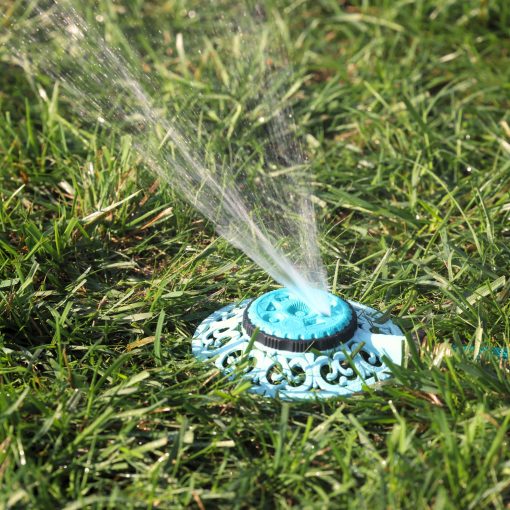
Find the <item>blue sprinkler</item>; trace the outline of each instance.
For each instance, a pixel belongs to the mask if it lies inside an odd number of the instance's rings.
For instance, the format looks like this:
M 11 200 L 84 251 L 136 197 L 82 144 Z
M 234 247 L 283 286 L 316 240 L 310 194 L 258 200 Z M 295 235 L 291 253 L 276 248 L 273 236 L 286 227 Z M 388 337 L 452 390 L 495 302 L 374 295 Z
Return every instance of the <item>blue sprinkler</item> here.
M 386 360 L 396 364 L 401 364 L 404 338 L 402 331 L 390 320 L 382 319 L 381 314 L 362 304 L 344 300 L 329 293 L 330 316 L 315 312 L 289 289 L 283 288 L 266 293 L 255 299 L 229 305 L 215 312 L 204 320 L 197 329 L 192 341 L 193 354 L 202 361 L 211 360 L 217 368 L 233 377 L 243 377 L 251 382 L 250 392 L 286 400 L 315 400 L 350 394 L 361 391 L 364 385 L 369 385 L 391 377 Z

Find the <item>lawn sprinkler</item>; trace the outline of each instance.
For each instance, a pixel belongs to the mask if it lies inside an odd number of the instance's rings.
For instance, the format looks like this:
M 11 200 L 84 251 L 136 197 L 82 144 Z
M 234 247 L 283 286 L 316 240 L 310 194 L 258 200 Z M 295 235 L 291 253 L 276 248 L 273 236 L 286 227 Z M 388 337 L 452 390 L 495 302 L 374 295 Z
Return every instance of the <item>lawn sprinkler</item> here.
M 192 340 L 192 353 L 201 361 L 211 360 L 218 369 L 232 377 L 240 377 L 251 381 L 250 392 L 286 400 L 309 400 L 330 398 L 362 391 L 363 387 L 391 377 L 387 361 L 397 365 L 401 363 L 404 338 L 402 331 L 391 321 L 373 309 L 358 303 L 344 300 L 332 294 L 328 294 L 330 309 L 329 315 L 317 313 L 288 289 L 282 288 L 264 294 L 253 300 L 246 300 L 238 304 L 231 304 L 214 312 L 199 325 Z

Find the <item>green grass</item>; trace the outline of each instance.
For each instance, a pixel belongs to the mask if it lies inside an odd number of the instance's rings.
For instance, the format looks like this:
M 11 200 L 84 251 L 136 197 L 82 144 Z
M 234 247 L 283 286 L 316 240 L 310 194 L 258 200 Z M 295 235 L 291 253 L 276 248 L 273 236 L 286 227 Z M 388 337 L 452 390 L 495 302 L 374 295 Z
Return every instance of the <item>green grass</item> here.
M 274 283 L 239 252 L 215 235 L 210 225 L 144 169 L 123 138 L 86 125 L 66 104 L 64 95 L 43 76 L 34 78 L 49 92 L 46 100 L 36 93 L 21 69 L 13 65 L 5 48 L 0 51 L 0 508 L 237 508 L 502 509 L 510 507 L 510 380 L 505 362 L 458 349 L 462 345 L 508 347 L 510 336 L 510 65 L 510 4 L 505 0 L 309 1 L 278 5 L 297 75 L 305 79 L 295 98 L 295 115 L 313 161 L 323 257 L 338 292 L 394 315 L 413 341 L 405 367 L 395 367 L 393 381 L 354 397 L 318 404 L 284 404 L 249 395 L 242 386 L 193 360 L 189 340 L 198 322 L 218 306 L 265 292 Z M 140 25 L 163 24 L 170 30 L 200 30 L 195 21 L 182 15 L 189 2 L 134 2 L 115 22 L 148 52 Z M 216 136 L 229 130 L 229 117 L 218 103 Z M 164 49 L 156 48 L 147 59 L 164 63 Z M 115 3 L 103 0 L 102 8 L 112 14 Z

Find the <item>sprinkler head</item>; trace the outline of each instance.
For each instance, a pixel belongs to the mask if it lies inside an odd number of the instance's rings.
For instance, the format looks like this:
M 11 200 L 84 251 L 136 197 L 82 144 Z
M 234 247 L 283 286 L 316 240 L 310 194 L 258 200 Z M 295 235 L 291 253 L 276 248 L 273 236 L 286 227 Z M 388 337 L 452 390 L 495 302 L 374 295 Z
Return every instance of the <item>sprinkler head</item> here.
M 401 363 L 404 337 L 400 329 L 389 319 L 383 319 L 380 313 L 364 305 L 329 294 L 330 314 L 326 315 L 315 312 L 289 289 L 278 289 L 251 300 L 229 305 L 213 313 L 198 326 L 192 341 L 192 352 L 199 360 L 212 362 L 219 369 L 231 377 L 248 379 L 251 383 L 250 391 L 261 395 L 289 400 L 314 400 L 348 395 L 363 390 L 364 386 L 377 383 L 392 376 L 386 360 L 398 365 Z
M 303 301 L 293 296 L 291 292 L 286 289 L 279 289 L 267 293 L 252 301 L 246 309 L 243 315 L 243 328 L 250 337 L 255 333 L 255 340 L 266 347 L 278 350 L 303 353 L 315 349 L 323 351 L 336 347 L 352 338 L 357 328 L 357 318 L 353 307 L 346 301 L 329 293 L 328 298 L 330 309 L 330 315 L 317 314 Z

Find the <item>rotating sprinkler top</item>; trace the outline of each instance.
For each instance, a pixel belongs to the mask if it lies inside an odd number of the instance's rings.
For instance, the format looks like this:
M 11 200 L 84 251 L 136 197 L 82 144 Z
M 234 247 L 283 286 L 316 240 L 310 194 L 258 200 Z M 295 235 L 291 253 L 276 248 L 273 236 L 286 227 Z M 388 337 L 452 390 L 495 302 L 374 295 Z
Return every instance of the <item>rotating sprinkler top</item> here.
M 324 350 L 336 347 L 343 342 L 351 339 L 357 327 L 356 315 L 351 305 L 347 302 L 332 294 L 328 295 L 330 310 L 329 315 L 317 313 L 301 300 L 297 299 L 286 289 L 279 289 L 274 291 L 264 294 L 250 303 L 243 314 L 243 326 L 246 332 L 250 337 L 254 334 L 257 341 L 266 347 L 293 352 L 305 352 L 313 348 Z
M 206 318 L 198 327 L 192 342 L 193 353 L 200 361 L 212 361 L 218 369 L 234 378 L 245 378 L 251 382 L 250 392 L 286 400 L 299 400 L 322 399 L 359 392 L 366 386 L 391 377 L 387 361 L 397 364 L 401 363 L 404 337 L 401 331 L 391 320 L 383 319 L 380 313 L 361 304 L 344 300 L 329 293 L 330 315 L 317 313 L 301 300 L 290 290 L 285 288 L 269 292 L 257 298 L 226 306 Z

